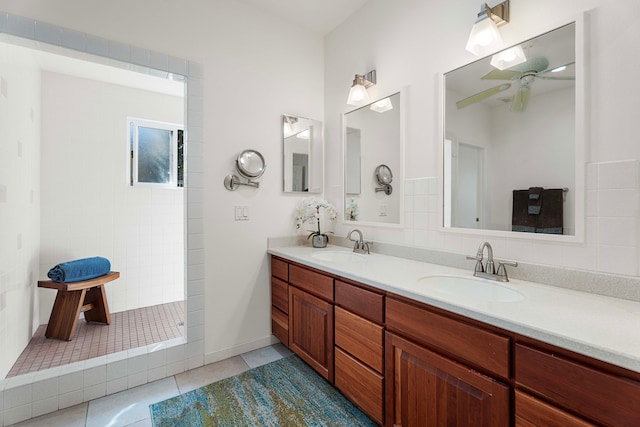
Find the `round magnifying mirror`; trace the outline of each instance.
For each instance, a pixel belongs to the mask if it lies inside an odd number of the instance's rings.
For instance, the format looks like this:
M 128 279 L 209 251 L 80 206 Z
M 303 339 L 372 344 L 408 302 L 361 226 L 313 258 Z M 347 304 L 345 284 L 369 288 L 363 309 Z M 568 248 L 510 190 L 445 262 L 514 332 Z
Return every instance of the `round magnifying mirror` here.
M 239 173 L 248 179 L 259 178 L 264 173 L 266 165 L 263 156 L 258 151 L 252 150 L 244 150 L 239 155 L 237 159 L 237 168 Z
M 375 175 L 377 180 L 380 185 L 387 185 L 391 183 L 393 179 L 393 175 L 390 169 L 387 165 L 381 164 L 375 170 Z

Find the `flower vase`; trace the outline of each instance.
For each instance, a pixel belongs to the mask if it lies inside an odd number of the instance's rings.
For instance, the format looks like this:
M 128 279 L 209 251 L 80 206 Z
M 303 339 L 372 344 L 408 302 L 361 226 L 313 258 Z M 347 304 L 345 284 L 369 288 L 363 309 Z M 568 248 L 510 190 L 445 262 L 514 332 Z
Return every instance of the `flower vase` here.
M 312 236 L 312 246 L 315 248 L 324 248 L 327 246 L 328 242 L 328 236 L 325 234 L 316 234 Z

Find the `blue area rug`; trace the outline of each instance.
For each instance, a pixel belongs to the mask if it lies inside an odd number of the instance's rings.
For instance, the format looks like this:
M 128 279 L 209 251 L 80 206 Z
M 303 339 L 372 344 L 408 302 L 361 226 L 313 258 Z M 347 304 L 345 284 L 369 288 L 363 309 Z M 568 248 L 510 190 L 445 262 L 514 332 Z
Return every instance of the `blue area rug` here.
M 243 426 L 347 426 L 352 427 L 377 425 L 295 355 L 282 359 L 161 402 L 150 405 L 152 422 L 155 427 L 182 426 L 197 427 L 220 426 L 228 427 Z

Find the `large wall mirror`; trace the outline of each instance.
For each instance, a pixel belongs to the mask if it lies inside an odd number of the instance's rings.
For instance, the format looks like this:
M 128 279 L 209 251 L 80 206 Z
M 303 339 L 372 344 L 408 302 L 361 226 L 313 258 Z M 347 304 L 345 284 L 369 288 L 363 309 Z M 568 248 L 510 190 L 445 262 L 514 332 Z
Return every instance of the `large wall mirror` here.
M 446 229 L 532 233 L 537 238 L 555 238 L 559 235 L 574 237 L 581 234 L 584 212 L 584 77 L 581 48 L 583 44 L 575 21 L 507 49 L 444 74 L 443 197 L 443 224 Z
M 403 196 L 402 185 L 403 175 L 402 154 L 403 150 L 402 109 L 401 93 L 396 93 L 345 114 L 343 118 L 343 139 L 345 160 L 344 187 L 345 221 L 378 224 L 400 224 L 402 218 Z M 380 184 L 380 166 L 384 166 L 386 180 L 384 188 Z
M 293 115 L 286 114 L 282 116 L 284 164 L 283 169 L 284 192 L 294 192 L 321 193 L 323 181 L 323 123 L 319 121 Z

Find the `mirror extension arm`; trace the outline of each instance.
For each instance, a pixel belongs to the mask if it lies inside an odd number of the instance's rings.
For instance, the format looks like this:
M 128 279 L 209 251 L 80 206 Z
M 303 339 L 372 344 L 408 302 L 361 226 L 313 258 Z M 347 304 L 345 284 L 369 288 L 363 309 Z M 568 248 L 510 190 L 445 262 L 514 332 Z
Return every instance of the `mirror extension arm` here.
M 232 191 L 236 190 L 240 185 L 250 186 L 252 187 L 259 188 L 259 182 L 256 182 L 249 180 L 245 183 L 240 181 L 240 179 L 236 174 L 231 174 L 226 176 L 224 180 L 224 185 L 227 190 Z

